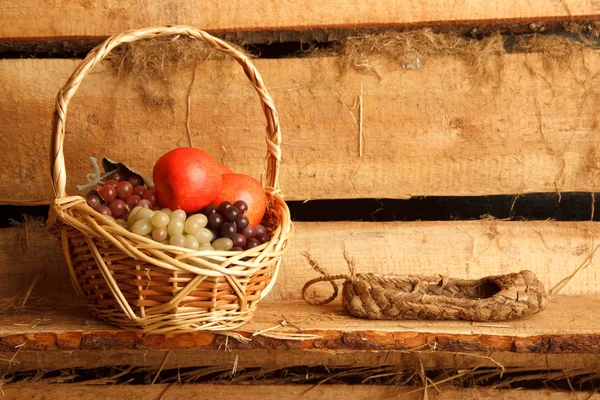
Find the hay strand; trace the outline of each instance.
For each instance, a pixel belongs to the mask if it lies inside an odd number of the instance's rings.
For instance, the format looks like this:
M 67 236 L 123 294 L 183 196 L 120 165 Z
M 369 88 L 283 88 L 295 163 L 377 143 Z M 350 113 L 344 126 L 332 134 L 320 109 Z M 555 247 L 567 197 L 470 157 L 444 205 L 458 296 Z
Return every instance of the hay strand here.
M 151 383 L 153 386 L 157 380 L 167 361 L 169 356 L 170 356 L 171 350 L 169 350 L 165 355 L 162 362 Z
M 591 264 L 594 257 L 600 248 L 600 244 L 592 251 L 573 273 L 564 278 L 557 284 L 551 289 L 549 293 L 551 296 L 560 294 L 560 293 L 577 275 Z

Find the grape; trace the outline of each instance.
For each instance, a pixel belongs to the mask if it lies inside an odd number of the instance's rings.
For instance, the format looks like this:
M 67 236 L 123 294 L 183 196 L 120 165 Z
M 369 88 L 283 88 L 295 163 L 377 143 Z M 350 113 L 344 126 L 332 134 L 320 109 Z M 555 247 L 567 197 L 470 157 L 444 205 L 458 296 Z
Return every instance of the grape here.
M 95 184 L 91 186 L 90 189 L 93 189 L 97 191 L 98 190 L 102 188 L 102 185 L 98 184 Z
M 186 242 L 185 247 L 189 249 L 196 250 L 198 250 L 200 246 L 200 245 L 197 239 L 192 235 L 185 235 Z
M 199 225 L 201 229 L 202 228 L 206 227 L 207 223 L 207 217 L 203 214 L 192 214 L 188 219 L 188 220 L 192 219 L 196 221 Z
M 116 197 L 116 191 L 114 187 L 109 185 L 107 185 L 98 190 L 99 195 L 107 202 L 109 202 L 113 201 Z
M 97 211 L 103 215 L 110 216 L 111 216 L 111 212 L 109 207 L 105 206 L 101 206 L 99 207 L 98 207 Z
M 226 209 L 227 209 L 233 206 L 230 201 L 224 201 L 219 205 L 218 210 L 218 212 L 222 215 L 224 215 Z
M 197 233 L 200 228 L 200 226 L 196 220 L 194 219 L 187 219 L 184 223 L 184 231 L 189 234 L 193 235 Z
M 163 208 L 160 210 L 168 216 L 171 216 L 172 212 L 173 211 L 168 208 Z
M 215 249 L 209 244 L 204 244 L 200 246 L 199 251 L 214 251 Z
M 256 232 L 256 237 L 258 237 L 262 235 L 267 233 L 266 228 L 262 225 L 259 224 L 254 227 Z
M 208 218 L 207 226 L 211 229 L 217 230 L 221 230 L 220 229 L 223 223 L 223 219 L 221 215 L 217 213 L 213 214 L 211 214 Z
M 113 188 L 116 187 L 119 182 L 120 181 L 118 181 L 114 179 L 109 179 L 105 181 L 104 186 L 112 186 Z
M 183 247 L 185 247 L 186 243 L 186 238 L 181 234 L 177 234 L 175 235 L 171 235 L 170 240 L 170 244 L 174 246 Z
M 260 245 L 259 241 L 255 238 L 252 238 L 248 239 L 246 244 L 245 249 L 251 249 Z
M 117 224 L 118 224 L 122 227 L 127 229 L 128 227 L 128 225 L 125 219 L 118 219 L 116 220 Z
M 155 211 L 155 212 L 151 220 L 154 227 L 160 228 L 165 227 L 168 225 L 169 221 L 169 216 L 163 212 L 161 211 Z
M 239 212 L 243 214 L 244 213 L 248 210 L 248 206 L 246 202 L 242 200 L 238 200 L 232 205 L 235 207 L 239 210 Z
M 144 185 L 144 182 L 142 178 L 138 175 L 133 175 L 129 177 L 128 180 L 132 185 L 135 189 L 135 187 Z
M 171 218 L 167 226 L 168 226 L 168 235 L 172 237 L 176 235 L 182 235 L 184 230 L 184 223 L 181 219 Z
M 96 210 L 101 206 L 101 200 L 99 196 L 95 194 L 91 193 L 90 193 L 85 196 L 88 205 L 92 208 Z
M 150 220 L 154 215 L 155 213 L 156 212 L 147 208 L 141 207 L 137 213 L 136 216 L 137 219 L 148 219 Z
M 117 196 L 122 199 L 126 199 L 127 198 L 133 194 L 133 187 L 130 182 L 125 181 L 121 181 L 116 185 Z
M 152 209 L 152 204 L 149 200 L 143 199 L 142 199 L 138 201 L 136 205 L 144 208 L 151 209 Z
M 131 195 L 125 199 L 127 206 L 131 209 L 133 209 L 137 204 L 140 200 L 140 196 L 135 195 Z
M 231 249 L 231 251 L 243 251 L 243 248 L 238 246 L 233 246 Z
M 136 218 L 137 213 L 143 208 L 136 206 L 130 211 L 128 221 L 132 223 L 135 222 L 134 218 Z
M 171 215 L 170 214 L 171 219 L 178 219 L 182 221 L 182 222 L 186 220 L 186 215 L 185 211 L 178 209 L 179 210 L 174 210 Z
M 235 233 L 236 235 L 237 231 L 237 227 L 234 222 L 224 222 L 221 227 L 220 232 L 222 236 L 228 238 L 232 238 Z
M 128 220 L 129 212 L 130 211 L 125 210 L 117 219 L 117 221 L 122 220 L 126 222 Z
M 233 243 L 231 239 L 229 238 L 220 238 L 215 240 L 212 244 L 212 245 L 215 250 L 221 250 L 228 251 L 233 247 Z
M 201 245 L 204 244 L 209 244 L 213 239 L 213 233 L 209 230 L 205 228 L 201 228 L 196 232 L 195 236 L 198 241 Z
M 142 200 L 143 199 L 149 200 L 152 204 L 154 206 L 156 206 L 158 203 L 158 197 L 155 191 L 151 190 L 147 190 L 142 196 Z
M 266 234 L 258 235 L 256 238 L 261 244 L 264 243 L 268 242 L 270 239 L 269 235 L 265 233 Z
M 144 219 L 140 219 L 133 224 L 131 228 L 131 231 L 136 234 L 141 235 L 146 235 L 152 232 L 153 227 L 149 219 L 143 218 Z
M 201 213 L 208 217 L 209 216 L 218 212 L 217 207 L 216 207 L 212 204 L 205 207 L 201 210 Z
M 212 237 L 211 242 L 215 241 L 219 236 L 216 230 L 212 229 L 209 229 L 210 233 L 211 231 Z
M 109 205 L 109 207 L 111 211 L 111 215 L 115 217 L 120 217 L 126 210 L 126 205 L 124 201 L 120 199 L 114 199 Z
M 137 185 L 139 186 L 134 186 L 134 191 L 132 192 L 136 195 L 140 196 L 141 199 L 142 197 L 147 190 L 145 186 L 141 185 Z
M 242 248 L 246 245 L 247 239 L 245 236 L 239 233 L 234 233 L 231 238 L 234 246 L 241 248 Z
M 126 177 L 127 179 L 126 173 L 125 171 L 117 170 L 117 171 L 111 174 L 110 177 L 113 180 L 115 180 L 119 182 L 123 181 L 127 181 Z
M 239 211 L 236 207 L 232 206 L 226 209 L 225 208 L 225 213 L 223 215 L 226 221 L 235 222 L 237 219 L 239 215 Z
M 241 215 L 237 217 L 236 223 L 237 227 L 239 232 L 240 232 L 244 229 L 249 226 L 249 220 L 245 215 Z
M 255 228 L 251 226 L 247 226 L 246 228 L 242 229 L 242 231 L 240 233 L 246 237 L 247 239 L 254 238 L 256 235 L 256 230 Z
M 167 239 L 168 235 L 167 228 L 165 227 L 154 227 L 152 230 L 152 237 L 155 241 L 159 241 L 160 242 L 166 239 Z

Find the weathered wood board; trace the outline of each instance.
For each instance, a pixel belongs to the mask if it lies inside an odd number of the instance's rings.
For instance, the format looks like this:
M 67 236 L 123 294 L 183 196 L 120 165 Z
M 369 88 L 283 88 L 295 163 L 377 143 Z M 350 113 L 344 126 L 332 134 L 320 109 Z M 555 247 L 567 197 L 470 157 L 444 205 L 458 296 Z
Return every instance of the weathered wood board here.
M 250 3 L 239 0 L 222 2 L 215 0 L 201 2 L 164 0 L 151 2 L 122 1 L 58 0 L 47 1 L 41 4 L 35 0 L 4 0 L 0 5 L 0 15 L 5 23 L 0 24 L 0 37 L 4 40 L 27 40 L 106 37 L 124 30 L 164 24 L 188 24 L 214 32 L 270 30 L 292 30 L 425 25 L 435 23 L 449 25 L 499 23 L 520 23 L 544 21 L 594 20 L 600 13 L 600 6 L 594 0 L 563 2 L 559 1 L 534 3 L 525 0 L 487 1 L 468 0 L 457 3 L 448 0 L 404 1 L 397 0 L 378 3 L 368 3 L 358 0 L 335 0 L 322 3 L 309 0 L 290 2 L 282 0 L 272 0 Z
M 460 278 L 474 278 L 529 269 L 534 272 L 549 290 L 584 264 L 585 268 L 562 290 L 561 294 L 576 295 L 596 295 L 600 294 L 598 260 L 592 256 L 598 245 L 597 238 L 600 232 L 598 223 L 537 221 L 515 222 L 485 220 L 479 221 L 374 223 L 352 222 L 296 223 L 296 231 L 290 251 L 285 255 L 278 280 L 267 299 L 274 300 L 301 300 L 301 289 L 305 282 L 317 276 L 300 253 L 308 250 L 332 275 L 349 273 L 340 247 L 345 243 L 351 256 L 355 258 L 359 272 L 410 274 L 439 274 Z M 27 230 L 22 228 L 0 229 L 0 297 L 23 296 L 37 275 L 40 275 L 31 296 L 63 300 L 73 293 L 63 256 L 58 244 L 43 227 L 30 226 Z M 311 296 L 327 296 L 331 289 L 330 284 L 320 283 L 309 290 Z
M 21 349 L 17 354 L 15 350 L 0 352 L 0 370 L 21 371 L 29 371 L 42 369 L 53 370 L 76 368 L 88 369 L 120 365 L 128 365 L 138 367 L 158 368 L 162 365 L 165 370 L 176 368 L 209 367 L 228 369 L 235 364 L 239 370 L 250 368 L 266 368 L 270 369 L 303 366 L 308 367 L 324 365 L 329 367 L 386 366 L 393 366 L 399 370 L 418 370 L 422 364 L 425 369 L 451 368 L 457 370 L 472 368 L 495 368 L 501 365 L 507 368 L 523 368 L 546 370 L 598 370 L 600 366 L 600 356 L 593 354 L 541 354 L 504 352 L 480 353 L 474 352 L 460 353 L 449 351 L 440 352 L 427 350 L 406 351 L 402 350 L 342 350 L 314 349 L 310 351 L 285 349 L 281 350 L 208 350 L 204 348 L 194 349 L 144 350 L 111 349 L 95 350 L 64 350 L 42 351 Z
M 411 196 L 461 196 L 541 192 L 594 191 L 600 183 L 599 137 L 597 105 L 600 101 L 600 55 L 589 53 L 564 64 L 554 64 L 541 54 L 511 54 L 498 57 L 492 70 L 502 72 L 488 80 L 479 80 L 459 57 L 436 57 L 423 60 L 419 69 L 403 69 L 387 60 L 372 60 L 382 77 L 351 71 L 341 76 L 337 58 L 262 59 L 255 62 L 278 106 L 283 133 L 282 189 L 289 200 L 345 198 L 405 198 Z M 116 77 L 109 63 L 88 75 L 69 107 L 65 150 L 70 194 L 92 169 L 87 158 L 104 156 L 123 161 L 150 174 L 155 159 L 174 147 L 188 145 L 186 126 L 188 93 L 193 72 L 179 71 L 177 78 L 143 90 L 134 82 Z M 52 200 L 47 164 L 54 96 L 78 63 L 74 60 L 0 60 L 0 99 L 0 147 L 5 155 L 0 175 L 0 204 L 47 204 Z M 265 122 L 255 93 L 235 63 L 227 61 L 210 61 L 198 66 L 190 97 L 190 121 L 192 144 L 203 148 L 238 172 L 259 176 L 263 170 L 266 147 L 263 137 Z M 363 157 L 359 149 L 360 96 L 362 92 Z
M 379 400 L 395 398 L 401 398 L 409 400 L 419 400 L 423 398 L 423 391 L 414 391 L 416 388 L 392 386 L 362 385 L 238 385 L 172 385 L 166 384 L 144 385 L 117 385 L 105 386 L 74 384 L 10 384 L 3 387 L 7 400 L 27 399 L 66 398 L 71 397 L 83 400 L 93 400 L 113 398 L 124 400 L 152 399 L 171 400 L 202 398 L 243 398 L 247 400 L 280 400 L 283 394 L 286 398 L 301 398 L 305 400 L 336 400 L 340 398 L 349 398 L 357 400 Z M 487 388 L 460 389 L 439 385 L 439 393 L 432 389 L 428 390 L 428 398 L 435 400 L 471 399 L 476 400 L 561 400 L 576 395 L 572 392 L 552 390 L 494 390 Z M 593 392 L 576 392 L 582 398 L 593 400 L 600 398 L 600 394 Z
M 0 316 L 0 351 L 8 352 L 17 350 L 16 346 L 23 345 L 22 349 L 51 351 L 56 350 L 100 350 L 117 349 L 150 350 L 187 349 L 291 350 L 429 350 L 459 352 L 484 352 L 507 351 L 520 353 L 577 354 L 600 354 L 600 297 L 557 296 L 550 300 L 546 310 L 531 317 L 499 323 L 473 323 L 466 321 L 382 321 L 358 319 L 340 312 L 341 304 L 331 304 L 321 307 L 311 306 L 301 301 L 262 302 L 251 322 L 234 331 L 250 340 L 241 340 L 216 332 L 172 333 L 148 335 L 138 332 L 124 331 L 94 320 L 84 308 L 71 308 L 10 313 Z M 297 326 L 279 327 L 284 318 Z

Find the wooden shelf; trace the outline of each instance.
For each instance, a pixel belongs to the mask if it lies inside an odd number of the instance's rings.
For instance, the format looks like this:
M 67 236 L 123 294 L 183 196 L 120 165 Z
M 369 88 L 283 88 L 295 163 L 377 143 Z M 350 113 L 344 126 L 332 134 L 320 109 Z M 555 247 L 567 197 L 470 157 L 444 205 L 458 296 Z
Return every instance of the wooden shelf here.
M 253 321 L 230 334 L 207 332 L 148 335 L 136 332 L 128 332 L 94 320 L 84 307 L 32 311 L 0 316 L 0 351 L 9 352 L 23 344 L 22 350 L 113 350 L 117 349 L 148 350 L 184 349 L 289 350 L 428 350 L 458 352 L 476 352 L 505 351 L 523 353 L 569 354 L 600 353 L 600 297 L 561 296 L 552 299 L 545 311 L 533 317 L 504 323 L 478 323 L 446 321 L 376 321 L 355 319 L 342 313 L 339 303 L 315 308 L 303 302 L 262 303 Z M 285 319 L 291 323 L 283 327 L 277 325 Z
M 390 386 L 364 385 L 229 385 L 200 384 L 196 385 L 168 385 L 164 384 L 148 385 L 115 385 L 107 386 L 72 384 L 29 384 L 20 384 L 6 385 L 3 390 L 9 398 L 29 399 L 36 398 L 42 393 L 48 398 L 75 398 L 83 400 L 95 400 L 103 398 L 117 398 L 123 400 L 154 399 L 165 400 L 187 398 L 242 398 L 246 400 L 262 400 L 288 398 L 301 398 L 305 400 L 330 400 L 344 397 L 359 400 L 402 398 L 410 400 L 423 399 L 423 392 L 411 388 Z M 464 389 L 441 386 L 439 392 L 429 389 L 429 398 L 440 400 L 468 399 L 523 400 L 560 400 L 571 397 L 572 392 L 543 390 L 494 390 L 486 388 L 476 388 Z M 600 395 L 587 392 L 577 392 L 579 398 L 598 399 Z

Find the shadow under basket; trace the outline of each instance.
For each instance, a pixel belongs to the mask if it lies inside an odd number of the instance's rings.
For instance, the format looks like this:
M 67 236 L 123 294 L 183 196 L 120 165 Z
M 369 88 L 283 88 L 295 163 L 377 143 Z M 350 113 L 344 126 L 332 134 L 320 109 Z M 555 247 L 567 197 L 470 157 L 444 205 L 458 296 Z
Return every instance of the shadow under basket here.
M 345 279 L 342 292 L 343 308 L 354 317 L 382 320 L 446 320 L 489 321 L 504 321 L 535 314 L 543 310 L 547 303 L 547 297 L 542 283 L 529 270 L 516 273 L 486 277 L 476 280 L 465 280 L 436 276 L 410 276 L 367 274 L 325 276 L 308 281 L 303 289 L 303 297 L 309 304 L 318 305 L 327 304 L 337 297 L 338 288 L 334 280 Z M 334 288 L 334 294 L 326 300 L 320 301 L 307 298 L 307 290 L 312 284 L 328 280 Z
M 93 314 L 100 319 L 123 328 L 151 333 L 184 332 L 203 330 L 230 330 L 241 326 L 250 320 L 259 303 L 269 292 L 276 281 L 282 257 L 289 247 L 293 229 L 289 210 L 279 189 L 278 179 L 281 156 L 281 134 L 277 111 L 259 73 L 247 56 L 228 43 L 190 26 L 168 26 L 129 31 L 113 36 L 91 51 L 77 68 L 58 94 L 54 113 L 50 160 L 51 175 L 55 198 L 49 214 L 48 224 L 51 231 L 59 236 L 72 282 L 78 294 L 85 298 Z M 198 251 L 161 243 L 133 233 L 89 207 L 82 196 L 69 196 L 66 192 L 66 174 L 63 148 L 68 104 L 86 75 L 116 47 L 123 43 L 169 36 L 179 37 L 189 36 L 229 56 L 239 63 L 256 91 L 266 118 L 266 137 L 267 151 L 264 187 L 267 198 L 267 215 L 270 240 L 254 248 L 242 251 Z

